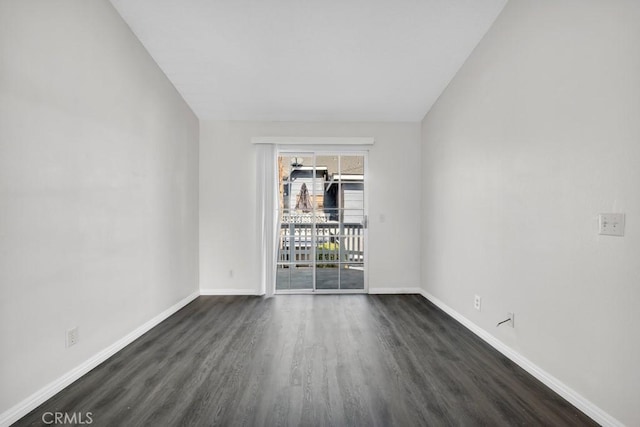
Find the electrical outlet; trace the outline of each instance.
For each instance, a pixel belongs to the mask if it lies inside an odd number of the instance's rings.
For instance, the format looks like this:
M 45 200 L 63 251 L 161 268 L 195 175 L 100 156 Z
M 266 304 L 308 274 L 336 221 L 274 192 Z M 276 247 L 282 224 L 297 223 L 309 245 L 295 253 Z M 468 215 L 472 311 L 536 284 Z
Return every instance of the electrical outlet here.
M 72 346 L 78 343 L 79 339 L 79 335 L 77 326 L 66 331 L 66 346 L 67 348 Z
M 474 300 L 474 308 L 479 311 L 481 311 L 481 298 L 479 295 L 475 295 Z
M 606 214 L 599 214 L 599 234 L 603 235 L 620 236 L 624 236 L 625 219 L 625 215 L 621 213 L 610 213 Z

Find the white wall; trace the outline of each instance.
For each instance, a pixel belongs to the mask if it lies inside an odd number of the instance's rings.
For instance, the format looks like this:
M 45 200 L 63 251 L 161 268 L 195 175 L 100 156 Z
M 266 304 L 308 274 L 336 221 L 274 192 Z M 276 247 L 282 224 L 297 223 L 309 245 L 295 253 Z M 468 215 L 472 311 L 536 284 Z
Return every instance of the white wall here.
M 373 291 L 418 289 L 420 281 L 420 190 L 420 123 L 333 123 L 239 122 L 201 121 L 200 166 L 200 288 L 206 292 L 236 292 L 257 293 L 259 289 L 259 261 L 256 236 L 256 195 L 255 148 L 251 143 L 251 137 L 278 136 L 339 137 L 362 136 L 375 138 L 375 145 L 370 148 L 368 181 L 370 201 L 369 253 L 369 287 Z M 233 277 L 228 273 L 234 271 Z
M 640 356 L 640 226 L 640 2 L 630 0 L 602 1 L 512 0 L 422 123 L 423 161 L 422 282 L 425 290 L 494 336 L 626 425 L 640 425 L 640 370 L 637 363 Z M 626 235 L 622 238 L 597 235 L 597 214 L 604 212 L 626 212 Z M 516 329 L 494 326 L 510 311 L 516 313 Z M 482 296 L 482 312 L 473 310 L 474 293 Z
M 197 273 L 198 120 L 127 27 L 108 1 L 64 0 L 52 1 L 4 1 L 0 2 L 0 343 L 0 415 L 198 289 Z M 75 347 L 65 349 L 65 330 L 78 325 L 80 341 Z

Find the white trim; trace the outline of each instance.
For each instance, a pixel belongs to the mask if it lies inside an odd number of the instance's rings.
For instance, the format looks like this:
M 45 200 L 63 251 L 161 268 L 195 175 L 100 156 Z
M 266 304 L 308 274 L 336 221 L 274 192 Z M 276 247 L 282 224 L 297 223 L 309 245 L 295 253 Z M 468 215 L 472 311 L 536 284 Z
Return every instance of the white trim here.
M 200 289 L 200 295 L 205 296 L 228 296 L 257 295 L 263 295 L 256 289 Z
M 495 337 L 426 291 L 420 289 L 420 294 L 483 340 L 536 378 L 595 421 L 603 426 L 612 427 L 622 427 L 625 425 L 568 386 Z
M 17 404 L 0 415 L 0 427 L 8 426 L 20 419 L 90 371 L 105 361 L 110 357 L 150 330 L 185 306 L 199 296 L 200 292 L 195 292 L 178 302 L 106 348 L 52 382 Z
M 422 290 L 417 287 L 404 287 L 400 288 L 369 288 L 369 294 L 422 294 Z
M 369 219 L 370 209 L 369 201 L 370 199 L 370 181 L 371 177 L 369 169 L 369 152 L 367 151 L 362 154 L 364 159 L 363 170 L 364 174 L 363 178 L 364 202 L 364 216 L 366 225 L 363 232 L 364 234 L 364 289 L 365 293 L 370 293 L 370 286 L 369 282 L 370 278 L 370 245 L 369 247 L 370 235 L 369 231 L 370 223 Z
M 253 137 L 250 142 L 254 144 L 293 145 L 317 145 L 321 146 L 326 145 L 372 145 L 376 142 L 373 137 Z

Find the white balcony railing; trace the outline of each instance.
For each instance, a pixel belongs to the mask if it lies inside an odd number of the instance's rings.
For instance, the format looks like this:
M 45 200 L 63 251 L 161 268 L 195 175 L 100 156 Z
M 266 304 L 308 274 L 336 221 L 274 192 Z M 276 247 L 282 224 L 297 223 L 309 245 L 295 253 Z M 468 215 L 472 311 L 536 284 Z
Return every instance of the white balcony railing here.
M 315 249 L 315 259 L 319 263 L 364 263 L 364 228 L 362 224 L 357 223 L 341 224 L 337 222 L 322 222 L 314 224 L 308 223 L 289 222 L 281 224 L 278 251 L 278 262 L 283 264 L 288 263 L 300 263 L 311 262 L 314 258 L 313 253 Z

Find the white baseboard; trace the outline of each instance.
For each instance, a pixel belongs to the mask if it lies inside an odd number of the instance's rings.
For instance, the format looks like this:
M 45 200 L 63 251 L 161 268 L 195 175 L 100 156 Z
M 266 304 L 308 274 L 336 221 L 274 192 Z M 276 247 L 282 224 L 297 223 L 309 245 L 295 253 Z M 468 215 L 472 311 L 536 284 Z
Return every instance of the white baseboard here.
M 555 377 L 544 370 L 516 351 L 511 348 L 495 337 L 469 320 L 434 296 L 424 290 L 420 290 L 421 295 L 453 318 L 497 350 L 554 391 L 562 397 L 602 426 L 611 427 L 622 427 L 625 425 L 582 396 Z
M 371 294 L 421 294 L 422 290 L 417 287 L 405 287 L 403 288 L 370 288 L 368 293 Z
M 257 289 L 200 289 L 200 295 L 208 295 L 206 296 L 218 295 L 222 296 L 224 295 L 229 296 L 252 295 L 261 295 Z
M 0 427 L 6 427 L 17 421 L 46 401 L 116 353 L 176 312 L 185 306 L 199 296 L 200 292 L 195 292 L 178 302 L 111 345 L 93 356 L 81 364 L 6 411 L 0 415 Z

